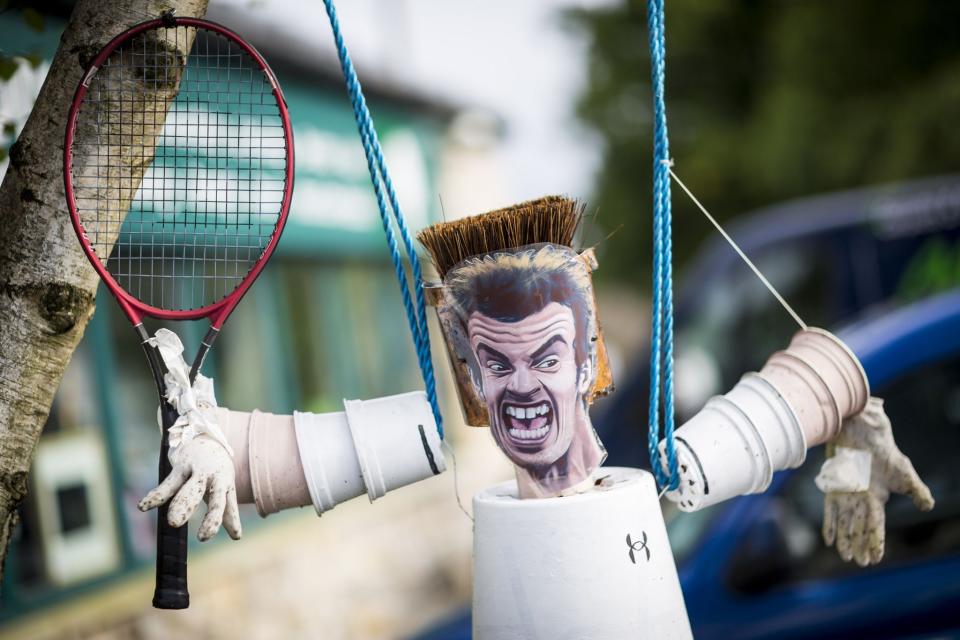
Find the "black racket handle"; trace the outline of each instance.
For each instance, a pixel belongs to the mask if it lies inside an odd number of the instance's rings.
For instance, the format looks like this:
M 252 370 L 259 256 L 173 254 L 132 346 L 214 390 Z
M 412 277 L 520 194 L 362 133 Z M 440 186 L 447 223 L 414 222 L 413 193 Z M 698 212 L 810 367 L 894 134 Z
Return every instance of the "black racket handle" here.
M 159 507 L 157 525 L 156 580 L 153 607 L 161 609 L 185 609 L 189 607 L 189 596 L 187 584 L 187 568 L 188 526 L 173 527 L 167 522 L 168 502 Z M 169 429 L 178 417 L 177 412 L 165 401 L 161 401 L 161 408 L 163 427 L 163 433 L 159 465 L 159 478 L 161 483 L 173 469 L 168 459 L 169 439 Z

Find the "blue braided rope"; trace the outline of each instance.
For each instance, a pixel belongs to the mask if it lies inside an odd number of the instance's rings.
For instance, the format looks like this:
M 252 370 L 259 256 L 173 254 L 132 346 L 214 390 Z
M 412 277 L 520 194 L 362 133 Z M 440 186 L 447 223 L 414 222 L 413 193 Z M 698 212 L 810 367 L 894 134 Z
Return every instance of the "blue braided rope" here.
M 653 292 L 651 340 L 649 422 L 648 442 L 651 467 L 658 483 L 672 490 L 680 486 L 674 434 L 673 349 L 672 224 L 670 177 L 667 163 L 669 159 L 669 145 L 665 104 L 665 45 L 663 0 L 648 0 L 648 24 L 652 69 L 652 85 L 654 116 L 653 217 Z M 661 371 L 663 377 L 664 431 L 667 470 L 663 469 L 658 456 Z
M 422 284 L 422 274 L 412 237 L 405 222 L 392 181 L 386 167 L 375 129 L 367 111 L 365 121 L 368 137 L 373 140 L 372 147 L 388 198 L 397 220 L 397 224 L 405 250 L 411 262 L 415 297 L 417 331 L 421 340 L 417 343 L 418 359 L 426 387 L 428 398 L 439 417 L 439 412 L 436 394 L 434 372 L 433 370 L 425 301 Z M 438 426 L 442 425 L 438 418 Z
M 436 390 L 436 384 L 431 355 L 431 351 L 421 271 L 412 237 L 408 229 L 390 177 L 371 115 L 365 101 L 360 83 L 345 45 L 333 0 L 324 0 L 347 89 L 364 150 L 381 220 L 415 348 L 428 399 L 432 408 L 440 436 L 444 437 L 442 420 Z M 411 264 L 414 286 L 414 299 L 411 298 L 406 272 L 403 267 L 402 258 L 387 208 L 388 199 L 407 256 Z

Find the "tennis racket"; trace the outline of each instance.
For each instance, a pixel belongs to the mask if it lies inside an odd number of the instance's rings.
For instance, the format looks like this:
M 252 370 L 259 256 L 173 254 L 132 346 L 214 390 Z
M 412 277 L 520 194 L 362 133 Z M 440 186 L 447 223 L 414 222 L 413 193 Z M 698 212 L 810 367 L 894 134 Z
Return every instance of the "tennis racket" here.
M 72 223 L 87 257 L 132 324 L 143 345 L 160 396 L 163 427 L 159 471 L 161 481 L 169 474 L 168 429 L 179 416 L 164 399 L 164 365 L 143 324 L 145 316 L 168 321 L 207 318 L 211 323 L 191 366 L 191 382 L 225 321 L 261 271 L 276 246 L 286 219 L 293 188 L 294 149 L 288 111 L 276 78 L 259 52 L 233 32 L 211 21 L 167 15 L 135 26 L 110 41 L 92 62 L 77 90 L 69 113 L 64 149 L 65 190 Z M 186 570 L 187 527 L 170 527 L 165 504 L 158 513 L 156 589 L 152 605 L 166 610 L 189 607 Z

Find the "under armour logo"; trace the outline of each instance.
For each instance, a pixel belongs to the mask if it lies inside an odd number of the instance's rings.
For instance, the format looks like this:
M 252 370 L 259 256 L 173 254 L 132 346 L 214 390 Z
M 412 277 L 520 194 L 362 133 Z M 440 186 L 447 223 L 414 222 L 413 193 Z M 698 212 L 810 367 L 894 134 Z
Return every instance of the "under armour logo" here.
M 636 564 L 635 552 L 643 551 L 646 555 L 646 559 L 649 563 L 651 553 L 647 545 L 647 534 L 642 530 L 642 540 L 634 542 L 631 538 L 629 532 L 626 537 L 626 542 L 629 548 L 629 556 L 633 564 Z

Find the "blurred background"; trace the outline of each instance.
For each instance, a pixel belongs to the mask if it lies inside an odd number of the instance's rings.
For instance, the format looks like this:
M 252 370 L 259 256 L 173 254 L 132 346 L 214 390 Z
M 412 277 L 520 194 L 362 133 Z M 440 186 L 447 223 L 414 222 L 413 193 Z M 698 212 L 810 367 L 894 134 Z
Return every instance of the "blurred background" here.
M 812 482 L 823 452 L 812 451 L 801 470 L 779 474 L 770 490 L 691 515 L 666 514 L 696 637 L 960 637 L 960 478 L 953 465 L 960 441 L 960 175 L 960 4 L 943 2 L 787 1 L 708 3 L 672 0 L 667 5 L 667 102 L 675 169 L 808 322 L 839 332 L 863 360 L 875 394 L 885 396 L 898 440 L 939 501 L 933 512 L 920 514 L 898 499 L 890 501 L 886 561 L 866 571 L 845 565 L 819 538 L 821 498 Z M 156 482 L 155 391 L 133 334 L 113 303 L 103 298 L 58 392 L 31 474 L 31 489 L 7 563 L 0 605 L 0 638 L 469 638 L 471 526 L 456 504 L 452 472 L 390 494 L 372 506 L 358 499 L 319 518 L 309 509 L 260 519 L 252 508 L 244 510 L 244 540 L 191 545 L 191 609 L 174 615 L 151 609 L 155 515 L 137 512 L 136 503 Z M 337 7 L 408 221 L 416 228 L 555 192 L 584 199 L 589 214 L 580 241 L 598 252 L 598 305 L 619 390 L 594 407 L 595 423 L 615 465 L 645 466 L 651 159 L 649 69 L 644 2 L 605 0 L 451 3 L 440 0 L 352 0 Z M 274 412 L 339 410 L 342 398 L 370 398 L 422 387 L 322 4 L 303 0 L 211 0 L 207 18 L 226 24 L 258 46 L 278 75 L 290 107 L 298 162 L 291 218 L 277 253 L 205 364 L 223 407 Z M 674 195 L 677 292 L 677 401 L 680 421 L 785 345 L 796 327 L 681 192 Z M 28 115 L 70 13 L 70 1 L 0 4 L 0 166 Z M 477 490 L 512 475 L 486 430 L 463 427 L 445 363 L 440 388 L 465 506 Z M 200 341 L 205 326 L 177 325 L 188 346 Z

